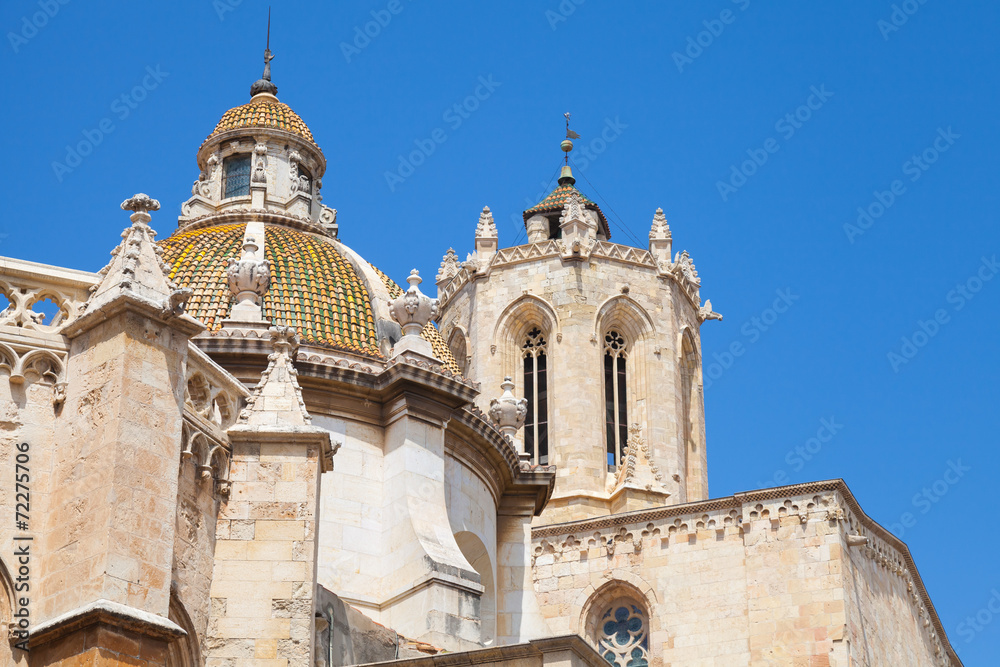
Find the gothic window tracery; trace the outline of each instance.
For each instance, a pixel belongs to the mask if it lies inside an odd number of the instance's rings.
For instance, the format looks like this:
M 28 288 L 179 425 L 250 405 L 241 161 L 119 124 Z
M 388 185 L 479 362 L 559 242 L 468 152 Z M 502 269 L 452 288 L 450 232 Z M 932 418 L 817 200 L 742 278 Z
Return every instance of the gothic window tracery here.
M 251 156 L 247 154 L 239 154 L 224 158 L 224 173 L 223 194 L 224 198 L 249 195 L 251 168 Z
M 647 667 L 649 660 L 648 618 L 642 608 L 628 600 L 621 600 L 606 610 L 600 620 L 598 647 L 601 654 L 608 663 L 617 667 Z
M 607 460 L 608 471 L 614 471 L 623 457 L 628 438 L 627 393 L 627 372 L 626 365 L 628 353 L 628 345 L 623 336 L 615 330 L 610 330 L 604 336 L 604 372 Z
M 531 456 L 531 460 L 540 465 L 547 465 L 549 460 L 548 441 L 547 340 L 544 333 L 536 327 L 529 331 L 521 348 L 524 371 L 524 395 L 527 400 L 528 408 L 524 429 L 525 451 Z

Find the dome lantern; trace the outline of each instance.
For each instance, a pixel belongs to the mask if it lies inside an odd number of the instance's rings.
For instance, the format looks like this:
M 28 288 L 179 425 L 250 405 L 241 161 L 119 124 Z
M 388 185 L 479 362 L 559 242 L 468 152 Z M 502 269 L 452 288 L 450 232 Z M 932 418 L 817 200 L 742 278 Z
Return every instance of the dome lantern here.
M 271 80 L 271 62 L 274 56 L 269 47 L 269 16 L 267 44 L 264 54 L 264 69 L 261 77 L 251 87 L 251 99 L 246 103 L 226 111 L 199 149 L 197 156 L 200 173 L 192 188 L 192 197 L 183 205 L 178 227 L 183 228 L 219 214 L 243 211 L 271 213 L 289 217 L 292 226 L 336 238 L 338 230 L 335 210 L 323 204 L 321 190 L 327 163 L 309 128 L 299 115 L 276 97 L 277 88 Z

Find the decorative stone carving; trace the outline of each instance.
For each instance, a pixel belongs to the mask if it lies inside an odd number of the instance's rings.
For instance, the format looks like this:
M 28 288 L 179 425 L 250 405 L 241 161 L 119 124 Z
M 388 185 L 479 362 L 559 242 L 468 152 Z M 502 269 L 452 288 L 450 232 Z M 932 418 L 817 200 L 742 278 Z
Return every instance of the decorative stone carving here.
M 501 432 L 508 440 L 513 441 L 517 431 L 524 425 L 527 413 L 527 398 L 516 398 L 512 392 L 514 385 L 511 377 L 507 376 L 501 384 L 504 393 L 498 398 L 493 398 L 490 403 L 489 414 L 492 421 L 497 424 Z
M 696 302 L 700 302 L 700 297 L 699 293 L 701 282 L 693 261 L 687 251 L 685 250 L 676 254 L 673 263 L 670 265 L 668 270 L 675 278 L 688 295 Z
M 598 228 L 596 217 L 591 212 L 586 210 L 582 197 L 577 192 L 573 192 L 565 204 L 559 223 L 562 231 L 562 238 L 560 242 L 561 254 L 566 259 L 588 259 L 597 239 L 597 232 Z
M 672 235 L 667 220 L 662 209 L 658 208 L 655 212 L 649 235 L 649 252 L 653 257 L 660 271 L 668 271 L 671 265 Z
M 623 487 L 637 488 L 669 495 L 663 480 L 663 476 L 653 461 L 646 443 L 642 436 L 642 427 L 636 423 L 631 423 L 628 428 L 629 436 L 623 456 L 613 483 L 609 485 L 608 492 L 612 492 Z
M 299 165 L 303 158 L 297 151 L 293 150 L 289 154 L 289 168 L 290 192 L 295 193 L 300 192 L 307 195 L 311 195 L 311 189 L 309 179 L 305 174 L 300 173 Z
M 212 197 L 212 184 L 218 180 L 219 172 L 221 161 L 217 154 L 212 153 L 206 161 L 206 169 L 199 174 L 199 178 L 194 183 L 192 189 L 192 195 L 207 197 Z
M 696 286 L 700 286 L 700 280 L 692 258 L 685 249 L 676 255 L 673 264 L 672 271 L 686 281 Z
M 252 183 L 267 183 L 266 164 L 266 160 L 267 146 L 262 143 L 257 143 L 254 148 L 254 165 L 251 179 Z
M 721 320 L 724 318 L 721 314 L 714 311 L 710 299 L 706 299 L 704 305 L 700 307 L 698 314 L 699 321 L 703 322 L 707 320 Z
M 242 425 L 259 426 L 272 426 L 279 423 L 288 425 L 301 426 L 311 425 L 311 418 L 304 403 L 300 386 L 297 380 L 297 372 L 292 362 L 298 350 L 299 338 L 295 329 L 287 326 L 273 326 L 268 330 L 273 351 L 268 358 L 268 365 L 240 414 L 238 423 Z
M 122 243 L 111 252 L 112 261 L 100 271 L 101 281 L 93 287 L 84 311 L 94 310 L 126 293 L 135 299 L 160 308 L 164 317 L 178 317 L 184 314 L 184 307 L 192 292 L 191 288 L 179 288 L 168 278 L 170 271 L 162 259 L 162 249 L 153 242 L 157 233 L 147 225 L 152 220 L 149 211 L 160 210 L 159 202 L 140 192 L 122 203 L 121 208 L 132 212 L 130 219 L 133 224 L 122 232 Z
M 241 260 L 230 258 L 227 267 L 228 284 L 237 301 L 232 310 L 229 320 L 241 322 L 258 322 L 263 321 L 260 303 L 270 286 L 271 268 L 270 261 L 266 259 L 258 259 L 257 254 L 260 248 L 254 237 L 249 235 L 245 238 Z
M 293 150 L 289 153 L 289 170 L 290 190 L 293 194 L 298 191 L 300 186 L 298 165 L 302 158 L 300 154 L 297 151 Z
M 479 218 L 476 230 L 476 239 L 494 239 L 498 238 L 498 233 L 492 212 L 488 206 L 484 206 Z
M 449 248 L 445 254 L 441 263 L 439 271 L 436 277 L 436 284 L 440 284 L 451 279 L 457 274 L 461 267 L 459 260 L 453 248 Z
M 389 302 L 389 311 L 391 316 L 402 327 L 403 337 L 393 347 L 392 357 L 396 357 L 405 352 L 411 352 L 435 360 L 431 344 L 419 335 L 428 322 L 436 316 L 438 311 L 438 300 L 428 297 L 422 293 L 418 286 L 422 281 L 417 270 L 413 269 L 407 280 L 409 287 L 401 296 Z
M 585 218 L 585 207 L 581 197 L 578 193 L 573 192 L 568 199 L 565 205 L 559 221 L 561 227 L 568 223 L 575 221 L 583 221 Z
M 333 238 L 337 238 L 338 233 L 337 214 L 337 210 L 323 205 L 319 214 L 319 222 L 326 230 L 329 235 Z M 322 199 L 318 192 L 321 186 L 321 182 L 317 180 L 317 193 L 316 195 L 317 201 Z
M 657 208 L 654 216 L 649 235 L 649 240 L 670 240 L 672 236 L 669 225 L 662 208 Z
M 850 534 L 846 536 L 846 540 L 849 547 L 856 547 L 863 546 L 867 545 L 869 541 L 868 537 L 858 534 Z
M 498 249 L 498 233 L 492 213 L 487 205 L 483 207 L 476 229 L 475 242 L 475 254 L 476 266 L 486 268 Z

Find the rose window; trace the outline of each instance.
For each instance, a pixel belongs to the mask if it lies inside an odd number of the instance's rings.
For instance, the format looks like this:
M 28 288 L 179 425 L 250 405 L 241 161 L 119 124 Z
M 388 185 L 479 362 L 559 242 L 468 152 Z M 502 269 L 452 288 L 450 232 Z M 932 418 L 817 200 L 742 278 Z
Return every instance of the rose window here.
M 599 651 L 607 662 L 618 667 L 648 667 L 648 654 L 647 618 L 640 608 L 632 604 L 622 603 L 614 606 L 607 611 L 600 621 Z

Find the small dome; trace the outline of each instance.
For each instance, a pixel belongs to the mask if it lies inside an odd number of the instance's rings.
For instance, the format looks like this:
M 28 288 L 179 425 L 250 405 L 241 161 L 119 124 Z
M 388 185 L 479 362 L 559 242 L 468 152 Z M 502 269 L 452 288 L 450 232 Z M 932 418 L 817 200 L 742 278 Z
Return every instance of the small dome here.
M 540 214 L 548 216 L 552 214 L 561 213 L 570 197 L 574 192 L 580 196 L 586 209 L 594 211 L 597 215 L 601 229 L 607 239 L 611 237 L 608 222 L 599 206 L 578 190 L 574 185 L 575 181 L 571 175 L 560 178 L 558 186 L 542 201 L 523 212 L 523 218 L 526 222 L 533 215 Z
M 295 134 L 315 144 L 312 133 L 302 119 L 287 105 L 280 102 L 273 95 L 262 94 L 256 96 L 248 103 L 231 109 L 225 113 L 209 137 L 234 129 L 257 127 L 282 130 Z
M 265 256 L 271 263 L 271 284 L 262 301 L 264 318 L 273 323 L 282 323 L 297 329 L 303 343 L 325 346 L 383 360 L 370 294 L 363 279 L 332 242 L 307 233 L 268 224 L 265 228 Z M 179 232 L 159 242 L 172 281 L 193 291 L 187 306 L 187 312 L 207 325 L 209 331 L 218 331 L 230 311 L 233 300 L 226 273 L 229 258 L 239 259 L 246 223 L 219 225 Z M 450 371 L 457 372 L 458 367 L 448 347 L 433 324 L 428 323 L 421 335 L 432 344 L 435 354 Z M 402 289 L 382 272 L 374 269 L 392 298 L 402 293 Z

